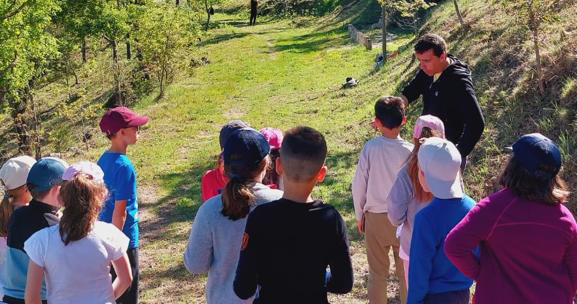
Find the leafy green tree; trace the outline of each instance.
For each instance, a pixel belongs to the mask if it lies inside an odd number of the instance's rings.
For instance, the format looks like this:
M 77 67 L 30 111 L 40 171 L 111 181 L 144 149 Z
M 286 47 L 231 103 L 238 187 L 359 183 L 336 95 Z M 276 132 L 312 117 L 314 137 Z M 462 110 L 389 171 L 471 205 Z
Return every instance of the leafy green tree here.
M 48 61 L 58 56 L 57 40 L 48 29 L 51 24 L 52 18 L 60 9 L 59 1 L 53 0 L 0 0 L 0 40 L 2 44 L 0 48 L 0 104 L 7 108 L 14 122 L 14 129 L 17 136 L 20 152 L 30 154 L 32 150 L 29 133 L 30 117 L 26 116 L 33 104 L 33 98 L 32 91 L 39 77 L 44 73 Z
M 417 14 L 420 10 L 428 8 L 432 5 L 423 0 L 377 0 L 381 6 L 382 22 L 383 20 L 382 33 L 383 38 L 382 41 L 382 51 L 383 57 L 386 62 L 387 58 L 387 39 L 386 39 L 388 32 L 387 28 L 389 20 L 389 15 L 397 15 L 401 17 L 401 18 L 414 20 Z M 417 21 L 413 22 L 413 26 L 417 23 L 415 22 Z
M 177 72 L 180 68 L 185 66 L 186 58 L 190 56 L 190 49 L 194 43 L 198 29 L 194 14 L 191 10 L 176 8 L 172 5 L 164 4 L 156 4 L 147 7 L 147 11 L 142 15 L 139 21 L 139 27 L 136 35 L 146 69 L 153 75 L 158 84 L 159 92 L 159 97 L 164 97 L 166 86 L 172 82 Z
M 541 53 L 541 32 L 544 24 L 553 20 L 557 17 L 558 12 L 563 8 L 563 5 L 575 0 L 507 0 L 502 2 L 501 2 L 509 12 L 513 13 L 518 17 L 514 19 L 522 26 L 529 30 L 533 44 L 533 47 L 535 55 L 535 67 L 537 78 L 539 91 L 541 95 L 545 95 L 545 85 L 543 75 L 543 71 Z

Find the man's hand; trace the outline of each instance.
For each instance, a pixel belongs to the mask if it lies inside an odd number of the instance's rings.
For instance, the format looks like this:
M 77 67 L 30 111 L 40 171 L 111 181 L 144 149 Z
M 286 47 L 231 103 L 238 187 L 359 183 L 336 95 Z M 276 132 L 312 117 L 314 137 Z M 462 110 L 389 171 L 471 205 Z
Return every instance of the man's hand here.
M 357 221 L 357 226 L 359 234 L 364 234 L 364 215 L 362 219 Z

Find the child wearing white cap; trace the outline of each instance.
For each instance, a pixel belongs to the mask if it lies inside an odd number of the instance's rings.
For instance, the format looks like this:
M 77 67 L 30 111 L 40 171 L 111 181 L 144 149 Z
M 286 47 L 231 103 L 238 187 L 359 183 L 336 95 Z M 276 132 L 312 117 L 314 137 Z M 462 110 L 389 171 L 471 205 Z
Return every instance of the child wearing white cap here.
M 443 250 L 444 242 L 447 235 L 451 230 L 468 212 L 475 204 L 474 200 L 464 194 L 460 176 L 461 156 L 455 145 L 445 139 L 433 137 L 427 139 L 421 144 L 418 154 L 419 174 L 418 178 L 424 190 L 432 193 L 433 199 L 429 205 L 417 213 L 415 217 L 410 253 L 408 303 L 445 304 L 469 304 L 469 289 L 472 284 L 472 280 L 468 278 L 456 268 L 448 259 Z
M 0 205 L 0 300 L 3 296 L 4 274 L 4 263 L 7 247 L 8 221 L 14 210 L 20 207 L 27 205 L 30 201 L 32 197 L 26 186 L 26 182 L 30 169 L 36 160 L 29 156 L 19 156 L 10 159 L 4 164 L 0 170 L 0 180 L 4 186 L 4 197 Z

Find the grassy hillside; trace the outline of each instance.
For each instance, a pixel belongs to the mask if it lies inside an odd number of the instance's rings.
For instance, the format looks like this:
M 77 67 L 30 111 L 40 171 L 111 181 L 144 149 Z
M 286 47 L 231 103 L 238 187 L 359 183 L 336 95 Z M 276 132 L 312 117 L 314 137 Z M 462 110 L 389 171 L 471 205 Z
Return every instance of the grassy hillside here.
M 206 56 L 211 63 L 195 69 L 192 75 L 183 75 L 169 89 L 164 99 L 156 100 L 154 93 L 135 104 L 134 109 L 151 117 L 151 123 L 142 131 L 139 143 L 128 151 L 138 171 L 142 221 L 141 274 L 143 303 L 187 303 L 203 303 L 205 277 L 188 275 L 182 264 L 182 254 L 194 216 L 200 205 L 200 178 L 203 172 L 213 166 L 218 150 L 218 130 L 227 120 L 241 118 L 257 128 L 268 126 L 285 129 L 298 125 L 309 125 L 325 133 L 329 144 L 328 179 L 315 190 L 314 196 L 335 205 L 345 217 L 349 228 L 355 272 L 355 287 L 351 294 L 332 298 L 337 303 L 364 303 L 368 271 L 362 241 L 355 229 L 350 186 L 358 154 L 364 142 L 375 134 L 369 126 L 374 102 L 380 95 L 396 95 L 418 69 L 411 50 L 415 35 L 402 33 L 390 46 L 400 52 L 379 71 L 373 71 L 373 61 L 379 50 L 368 51 L 349 42 L 345 25 L 351 22 L 365 26 L 376 21 L 373 0 L 358 0 L 324 18 L 259 19 L 259 26 L 247 27 L 248 15 L 246 9 L 231 6 L 215 15 L 213 27 L 194 52 L 194 56 Z M 572 48 L 577 42 L 577 26 L 571 21 L 577 12 L 577 6 L 566 7 L 554 23 L 548 24 L 544 36 L 547 83 L 547 97 L 537 97 L 532 70 L 533 58 L 528 32 L 512 24 L 513 18 L 500 11 L 498 6 L 482 1 L 463 0 L 461 4 L 469 30 L 460 30 L 451 2 L 442 3 L 431 10 L 420 32 L 434 31 L 447 38 L 451 52 L 470 64 L 487 125 L 483 138 L 473 153 L 466 174 L 467 191 L 473 198 L 480 199 L 495 189 L 495 180 L 507 156 L 503 150 L 521 134 L 539 131 L 554 139 L 561 146 L 565 159 L 564 175 L 573 189 L 577 188 L 577 81 L 577 59 Z M 36 98 L 52 133 L 60 136 L 45 150 L 60 152 L 64 158 L 95 160 L 106 147 L 106 138 L 96 135 L 84 144 L 81 140 L 84 133 L 98 134 L 97 121 L 103 110 L 99 107 L 108 88 L 94 85 L 111 81 L 104 72 L 105 55 L 99 55 L 79 72 L 83 83 L 72 88 L 59 84 L 44 88 Z M 79 93 L 83 96 L 80 102 L 65 104 L 73 114 L 53 116 L 49 110 L 71 93 Z M 408 139 L 412 125 L 421 110 L 419 103 L 409 109 L 409 122 L 402 135 Z M 359 87 L 341 91 L 340 85 L 348 75 L 360 80 Z M 6 139 L 2 146 L 5 156 L 15 154 L 13 144 Z M 87 114 L 80 121 L 73 113 Z M 575 206 L 576 196 L 572 196 L 571 206 Z M 392 297 L 396 284 L 389 291 Z

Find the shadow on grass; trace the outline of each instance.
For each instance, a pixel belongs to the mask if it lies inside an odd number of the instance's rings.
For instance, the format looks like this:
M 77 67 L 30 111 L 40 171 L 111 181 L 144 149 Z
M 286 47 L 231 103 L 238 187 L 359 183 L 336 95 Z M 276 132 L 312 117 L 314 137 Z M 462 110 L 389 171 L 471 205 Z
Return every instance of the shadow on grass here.
M 279 40 L 275 48 L 276 51 L 287 51 L 297 53 L 306 53 L 315 52 L 332 47 L 346 45 L 348 42 L 347 32 L 343 29 L 334 29 L 323 32 L 316 32 L 294 37 L 284 40 Z
M 155 216 L 151 219 L 141 223 L 142 238 L 148 242 L 158 240 L 164 240 L 168 237 L 172 240 L 185 241 L 189 235 L 172 231 L 168 231 L 168 226 L 173 223 L 192 222 L 198 210 L 202 203 L 201 198 L 201 178 L 204 172 L 212 168 L 212 162 L 207 162 L 205 165 L 193 167 L 186 171 L 181 173 L 171 173 L 160 176 L 158 182 L 161 187 L 171 189 L 167 195 L 155 201 L 142 205 L 141 209 L 144 211 L 149 211 Z

